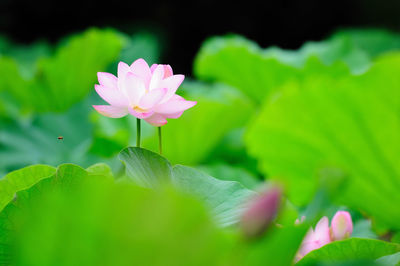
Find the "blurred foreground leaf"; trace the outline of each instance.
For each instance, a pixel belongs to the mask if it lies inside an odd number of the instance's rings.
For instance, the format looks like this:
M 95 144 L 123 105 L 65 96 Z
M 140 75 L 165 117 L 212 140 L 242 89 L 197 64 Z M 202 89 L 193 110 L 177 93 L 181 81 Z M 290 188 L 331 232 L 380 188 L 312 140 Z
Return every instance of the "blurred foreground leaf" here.
M 231 239 L 211 223 L 203 207 L 198 201 L 169 189 L 155 191 L 137 187 L 131 184 L 115 184 L 111 182 L 105 182 L 104 176 L 95 174 L 97 169 L 104 173 L 104 166 L 95 166 L 89 171 L 74 165 L 59 165 L 55 177 L 45 179 L 28 189 L 17 194 L 16 200 L 0 213 L 1 247 L 5 247 L 0 254 L 0 261 L 5 264 L 18 265 L 130 265 L 134 264 L 147 265 L 235 265 L 235 261 L 229 262 L 228 252 L 231 247 Z
M 237 182 L 233 181 L 225 181 L 219 180 L 193 168 L 178 165 L 173 167 L 170 164 L 164 157 L 150 151 L 141 148 L 131 147 L 123 150 L 120 154 L 119 158 L 123 161 L 126 166 L 127 171 L 126 173 L 129 178 L 143 186 L 153 188 L 169 182 L 182 191 L 196 196 L 205 202 L 207 206 L 211 209 L 218 223 L 223 226 L 227 226 L 238 222 L 239 218 L 248 199 L 256 193 L 247 189 Z
M 34 185 L 38 182 L 43 179 L 48 178 L 54 175 L 57 170 L 53 167 L 45 165 L 33 165 L 10 173 L 0 179 L 0 212 L 7 204 L 11 202 L 17 192 L 28 189 Z
M 328 263 L 363 260 L 370 261 L 377 259 L 383 256 L 389 255 L 400 251 L 400 245 L 383 241 L 371 239 L 352 238 L 340 241 L 335 241 L 326 245 L 307 254 L 304 258 L 299 261 L 296 265 L 321 265 L 317 263 Z

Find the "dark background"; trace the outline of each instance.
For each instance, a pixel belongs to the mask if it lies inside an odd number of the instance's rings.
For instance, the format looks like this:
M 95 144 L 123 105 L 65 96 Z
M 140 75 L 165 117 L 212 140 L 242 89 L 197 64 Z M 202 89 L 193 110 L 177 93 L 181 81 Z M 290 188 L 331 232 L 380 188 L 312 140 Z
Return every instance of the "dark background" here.
M 91 26 L 114 27 L 126 33 L 131 33 L 143 27 L 157 31 L 161 33 L 164 50 L 162 61 L 171 64 L 178 73 L 190 73 L 193 59 L 202 42 L 209 36 L 230 33 L 238 33 L 256 41 L 263 47 L 275 45 L 285 48 L 296 49 L 307 40 L 321 40 L 337 29 L 347 27 L 375 27 L 391 29 L 396 31 L 400 31 L 400 0 L 352 0 L 344 1 L 340 0 L 268 1 L 258 1 L 222 2 L 215 0 L 206 0 L 186 1 L 180 4 L 172 2 L 151 0 L 133 1 L 127 1 L 115 0 L 104 2 L 100 0 L 78 1 L 11 0 L 0 0 L 0 34 L 10 37 L 15 41 L 28 44 L 33 41 L 40 39 L 44 39 L 55 42 L 65 35 L 83 30 Z

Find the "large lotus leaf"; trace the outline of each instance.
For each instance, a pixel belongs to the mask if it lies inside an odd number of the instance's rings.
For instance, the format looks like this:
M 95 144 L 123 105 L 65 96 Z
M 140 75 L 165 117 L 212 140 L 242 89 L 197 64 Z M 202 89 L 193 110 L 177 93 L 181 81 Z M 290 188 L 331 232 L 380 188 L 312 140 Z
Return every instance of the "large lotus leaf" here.
M 27 189 L 34 185 L 38 182 L 43 179 L 48 178 L 54 175 L 56 171 L 54 167 L 43 165 L 34 165 L 18 170 L 14 171 L 8 174 L 0 179 L 0 212 L 14 197 L 17 192 L 23 190 Z
M 136 187 L 131 184 L 115 184 L 111 182 L 101 182 L 90 173 L 95 167 L 103 174 L 104 166 L 92 166 L 90 171 L 73 165 L 63 165 L 58 168 L 57 176 L 42 181 L 28 190 L 18 194 L 16 201 L 0 214 L 0 238 L 2 242 L 0 246 L 0 262 L 15 265 L 129 265 L 133 262 L 143 265 L 236 265 L 227 254 L 232 250 L 232 239 L 227 236 L 211 222 L 203 206 L 196 200 L 186 195 L 182 195 L 171 189 L 166 189 L 155 191 Z
M 0 202 L 0 229 L 2 232 L 0 235 L 0 247 L 4 247 L 4 241 L 9 241 L 4 232 L 9 230 L 10 223 L 9 218 L 10 210 L 17 209 L 25 202 L 28 202 L 33 195 L 40 195 L 49 192 L 49 188 L 53 188 L 63 186 L 69 186 L 83 179 L 91 180 L 95 178 L 98 180 L 105 180 L 109 183 L 113 178 L 112 172 L 107 165 L 99 163 L 91 166 L 86 170 L 76 165 L 70 164 L 63 164 L 57 167 L 57 168 L 45 165 L 33 165 L 10 172 L 0 180 L 0 189 L 1 193 Z
M 334 33 L 330 39 L 334 40 L 339 39 L 345 40 L 354 48 L 365 52 L 369 57 L 373 58 L 387 52 L 395 51 L 400 49 L 400 36 L 399 34 L 382 29 L 348 29 L 346 30 L 342 30 Z
M 29 119 L 20 118 L 19 120 L 7 119 L 1 120 L 0 135 L 0 172 L 7 172 L 32 164 L 46 164 L 55 166 L 63 162 L 67 162 L 78 163 L 84 166 L 92 164 L 99 158 L 88 153 L 92 140 L 92 126 L 87 118 L 91 106 L 86 102 L 73 107 L 64 114 L 38 114 L 34 115 Z
M 41 61 L 39 67 L 40 67 L 42 79 L 38 78 L 41 82 L 39 89 L 45 89 L 46 93 L 47 99 L 51 99 L 53 108 L 47 108 L 47 110 L 61 111 L 65 110 L 74 103 L 84 98 L 92 88 L 96 80 L 96 73 L 100 71 L 104 71 L 109 64 L 116 59 L 123 45 L 121 40 L 116 33 L 110 30 L 98 30 L 94 29 L 88 31 L 81 35 L 75 36 L 68 40 L 67 44 L 62 46 L 58 49 L 53 57 Z M 42 108 L 46 111 L 46 105 Z
M 244 167 L 236 166 L 226 163 L 214 163 L 210 164 L 207 164 L 196 167 L 212 176 L 221 180 L 236 181 L 240 183 L 247 188 L 254 190 L 261 185 L 261 180 L 256 176 L 245 168 Z
M 225 37 L 217 37 L 207 40 L 203 45 L 195 60 L 194 67 L 195 74 L 199 79 L 211 81 L 223 82 L 239 89 L 253 100 L 259 103 L 276 87 L 289 78 L 295 78 L 298 74 L 298 70 L 291 66 L 280 63 L 277 59 L 264 56 L 262 49 L 258 47 L 255 43 L 238 36 L 229 36 Z
M 0 36 L 0 56 L 6 56 L 15 59 L 15 61 L 18 65 L 18 70 L 22 77 L 27 79 L 31 78 L 37 70 L 37 61 L 39 58 L 46 57 L 51 53 L 51 47 L 47 42 L 43 41 L 38 41 L 34 43 L 27 45 L 22 45 L 14 43 Z
M 195 169 L 180 165 L 178 165 L 173 167 L 173 173 L 172 177 L 174 185 L 184 191 L 197 196 L 201 198 L 211 209 L 216 218 L 217 222 L 223 226 L 228 226 L 237 222 L 246 206 L 245 203 L 256 193 L 243 187 L 240 183 L 233 181 L 227 181 L 219 180 Z
M 20 76 L 15 77 L 15 82 L 14 79 L 8 78 L 0 83 L 1 86 L 0 91 L 7 91 L 18 103 L 24 109 L 38 111 L 64 111 L 72 105 L 87 96 L 96 80 L 96 72 L 105 70 L 107 66 L 117 58 L 123 44 L 122 38 L 115 32 L 111 30 L 103 30 L 91 29 L 82 34 L 71 37 L 60 46 L 51 57 L 36 57 L 30 61 L 38 60 L 33 63 L 27 64 L 19 64 L 26 67 L 18 69 Z M 2 64 L 10 64 L 6 62 L 10 60 L 22 61 L 18 59 L 9 59 L 16 54 L 9 53 L 6 57 L 0 58 L 0 72 L 2 77 L 7 76 L 11 74 L 15 76 L 15 68 L 1 67 Z M 26 70 L 29 66 L 34 69 Z
M 127 176 L 134 180 L 138 184 L 144 187 L 155 188 L 166 183 L 171 181 L 172 175 L 172 169 L 171 165 L 168 160 L 161 156 L 155 153 L 148 150 L 134 147 L 123 149 L 119 155 L 120 160 L 125 164 L 126 168 L 126 172 Z
M 307 254 L 304 258 L 299 261 L 296 265 L 321 265 L 318 263 L 331 263 L 348 261 L 346 262 L 361 260 L 371 261 L 387 255 L 389 255 L 400 251 L 400 245 L 379 240 L 358 238 L 351 238 L 341 241 L 335 241 L 311 252 Z
M 266 101 L 261 113 L 249 130 L 246 139 L 250 153 L 259 159 L 261 171 L 274 177 L 287 181 L 290 198 L 297 204 L 303 205 L 311 199 L 318 183 L 316 179 L 317 173 L 327 167 L 339 169 L 347 178 L 346 186 L 338 196 L 340 202 L 372 216 L 384 226 L 400 229 L 400 211 L 397 205 L 400 200 L 400 163 L 400 142 L 398 136 L 400 129 L 399 117 L 400 97 L 400 77 L 396 71 L 400 66 L 400 54 L 392 54 L 378 60 L 368 72 L 359 76 L 340 79 L 320 78 L 310 78 L 297 83 L 287 84 L 273 101 Z
M 183 86 L 184 96 L 189 100 L 197 101 L 197 105 L 184 112 L 180 118 L 176 119 L 169 119 L 168 124 L 162 127 L 163 154 L 174 164 L 196 165 L 202 162 L 210 156 L 213 150 L 229 132 L 237 128 L 243 127 L 253 115 L 253 106 L 249 101 L 246 96 L 234 89 L 220 84 L 210 85 L 194 82 L 186 82 Z M 158 139 L 156 133 L 153 136 L 145 139 L 143 146 L 152 150 L 158 151 Z
M 379 266 L 396 266 L 400 265 L 400 252 L 397 252 L 397 253 L 390 255 L 384 256 L 376 260 Z
M 287 82 L 302 79 L 308 76 L 318 74 L 331 76 L 340 73 L 345 76 L 349 72 L 342 66 L 346 64 L 353 73 L 361 73 L 368 69 L 374 57 L 386 52 L 400 49 L 400 35 L 382 30 L 347 30 L 338 32 L 328 39 L 323 41 L 306 43 L 297 50 L 286 50 L 275 47 L 262 49 L 255 43 L 239 36 L 213 37 L 205 42 L 196 58 L 194 66 L 194 72 L 199 79 L 209 80 L 227 83 L 239 89 L 257 103 L 261 103 L 265 96 L 270 95 L 280 86 Z
M 184 192 L 194 195 L 204 201 L 211 210 L 217 222 L 222 226 L 226 226 L 237 223 L 244 208 L 244 204 L 255 193 L 244 187 L 239 183 L 234 181 L 225 181 L 217 179 L 193 168 L 179 165 L 172 167 L 170 163 L 163 157 L 155 153 L 145 149 L 134 147 L 123 149 L 119 156 L 126 166 L 126 175 L 135 182 L 146 187 L 155 188 L 169 182 Z

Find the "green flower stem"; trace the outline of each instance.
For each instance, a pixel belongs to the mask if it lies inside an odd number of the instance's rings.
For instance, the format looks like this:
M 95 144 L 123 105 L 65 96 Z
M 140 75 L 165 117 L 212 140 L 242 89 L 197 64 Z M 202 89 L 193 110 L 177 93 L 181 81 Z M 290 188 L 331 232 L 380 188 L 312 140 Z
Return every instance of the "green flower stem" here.
M 161 127 L 158 127 L 158 131 L 159 147 L 159 154 L 162 155 L 162 136 Z
M 137 118 L 137 133 L 136 146 L 139 147 L 140 147 L 141 133 L 141 119 Z

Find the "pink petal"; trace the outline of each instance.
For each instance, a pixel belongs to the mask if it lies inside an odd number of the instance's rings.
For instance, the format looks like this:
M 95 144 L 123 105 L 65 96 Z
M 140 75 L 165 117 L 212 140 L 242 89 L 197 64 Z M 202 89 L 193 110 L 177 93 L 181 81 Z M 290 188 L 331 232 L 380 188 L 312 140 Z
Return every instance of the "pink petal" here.
M 149 88 L 150 91 L 157 88 L 162 88 L 166 86 L 160 86 L 162 79 L 164 75 L 164 69 L 163 65 L 158 65 L 154 70 L 150 81 Z
M 145 119 L 145 121 L 154 126 L 159 127 L 164 125 L 168 122 L 167 121 L 162 115 L 156 113 L 151 116 Z
M 97 73 L 99 84 L 109 88 L 116 89 L 117 89 L 117 84 L 118 78 L 113 75 L 109 73 L 103 72 L 99 72 Z
M 320 219 L 315 228 L 314 235 L 314 239 L 318 240 L 321 245 L 322 246 L 331 242 L 330 232 L 329 225 L 329 219 L 325 216 Z
M 163 79 L 167 78 L 173 75 L 173 71 L 170 65 L 162 65 L 164 68 L 164 74 Z M 153 73 L 156 68 L 159 65 L 157 64 L 153 64 L 150 68 L 151 72 Z
M 93 105 L 96 111 L 105 116 L 113 118 L 119 118 L 124 116 L 128 114 L 128 112 L 127 108 L 122 107 L 118 107 L 109 105 Z
M 130 67 L 130 71 L 144 80 L 146 84 L 150 81 L 151 75 L 152 74 L 150 69 L 147 63 L 144 59 L 140 58 L 133 62 Z
M 98 93 L 100 97 L 104 99 L 105 101 L 111 105 L 118 107 L 124 107 L 128 106 L 128 101 L 124 95 L 118 90 L 95 84 L 95 89 L 97 93 Z
M 155 89 L 150 91 L 142 96 L 140 101 L 139 104 L 140 108 L 145 109 L 150 109 L 154 107 L 155 105 L 159 103 L 162 98 L 163 100 L 163 98 L 167 92 L 167 89 L 165 88 L 161 89 Z
M 153 73 L 156 68 L 158 65 L 159 64 L 152 64 L 152 66 L 150 68 L 151 72 Z
M 300 256 L 302 257 L 306 255 L 310 252 L 316 249 L 318 249 L 322 246 L 316 241 L 311 241 L 313 242 L 308 242 L 301 245 L 299 252 Z
M 332 236 L 333 240 L 342 240 L 349 237 L 352 233 L 353 229 L 353 225 L 351 216 L 348 212 L 344 211 L 338 211 L 335 215 L 332 220 L 331 225 Z
M 179 86 L 180 86 L 184 79 L 184 75 L 174 75 L 165 79 L 160 82 L 159 87 L 166 88 L 168 88 L 168 92 L 165 98 L 162 102 L 165 102 L 169 100 L 176 92 Z
M 143 95 L 145 94 L 146 90 L 143 80 L 131 72 L 127 73 L 127 74 L 122 87 L 129 100 L 129 101 L 132 106 L 139 105 L 140 100 Z
M 129 66 L 125 63 L 121 61 L 120 63 L 119 61 L 118 68 L 118 78 L 122 78 L 125 77 L 125 76 L 130 70 Z
M 303 240 L 303 243 L 306 243 L 314 240 L 314 230 L 311 228 L 310 228 L 305 237 Z
M 168 114 L 164 115 L 166 118 L 170 118 L 175 119 L 179 118 L 183 113 L 183 112 L 184 111 L 172 114 Z
M 170 115 L 178 113 L 186 110 L 192 107 L 198 103 L 194 101 L 188 101 L 183 99 L 172 98 L 174 99 L 169 100 L 168 102 L 157 105 L 154 109 L 155 112 L 158 113 L 165 115 Z
M 144 112 L 138 112 L 131 108 L 128 108 L 129 113 L 134 116 L 140 119 L 145 119 L 149 117 L 154 114 L 154 111 Z
M 165 79 L 173 75 L 173 71 L 170 65 L 163 65 L 164 67 L 164 76 L 163 78 Z

